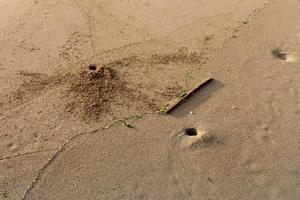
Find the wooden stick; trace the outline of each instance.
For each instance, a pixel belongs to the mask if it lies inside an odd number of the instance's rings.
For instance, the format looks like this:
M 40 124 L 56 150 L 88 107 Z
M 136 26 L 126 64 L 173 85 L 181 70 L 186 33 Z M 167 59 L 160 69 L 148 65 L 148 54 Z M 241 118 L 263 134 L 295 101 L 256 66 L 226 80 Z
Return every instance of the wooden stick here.
M 172 111 L 178 106 L 185 100 L 191 96 L 197 91 L 205 86 L 214 80 L 213 78 L 208 78 L 206 79 L 199 84 L 184 96 L 179 99 L 171 105 L 166 109 L 165 114 L 169 114 Z

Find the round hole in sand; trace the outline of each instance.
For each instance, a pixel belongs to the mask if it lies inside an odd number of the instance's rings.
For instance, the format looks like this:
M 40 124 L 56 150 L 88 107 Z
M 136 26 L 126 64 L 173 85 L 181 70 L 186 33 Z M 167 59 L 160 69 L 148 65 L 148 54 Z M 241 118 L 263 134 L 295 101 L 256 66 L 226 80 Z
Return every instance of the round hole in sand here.
M 185 128 L 184 131 L 185 134 L 189 136 L 196 136 L 197 135 L 197 131 L 196 128 Z
M 89 70 L 93 70 L 93 71 L 97 69 L 97 68 L 96 64 L 90 64 L 89 66 Z
M 273 56 L 274 57 L 281 60 L 287 60 L 288 54 L 284 52 L 283 53 L 281 49 L 273 49 L 271 52 L 271 53 Z

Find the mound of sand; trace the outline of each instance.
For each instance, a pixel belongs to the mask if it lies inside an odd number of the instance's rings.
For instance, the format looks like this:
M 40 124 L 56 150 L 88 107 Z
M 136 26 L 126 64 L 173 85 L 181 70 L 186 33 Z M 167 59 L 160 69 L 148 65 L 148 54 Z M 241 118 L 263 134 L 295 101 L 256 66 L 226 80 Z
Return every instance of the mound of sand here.
M 126 97 L 132 93 L 130 89 L 126 87 L 126 83 L 119 78 L 118 74 L 115 70 L 110 67 L 98 67 L 95 65 L 90 65 L 88 69 L 82 71 L 78 74 L 71 78 L 68 83 L 68 91 L 71 93 L 72 97 L 71 101 L 67 105 L 67 109 L 72 112 L 79 113 L 85 118 L 98 118 L 103 113 L 107 113 L 110 109 L 113 102 L 117 103 L 122 103 L 122 97 Z

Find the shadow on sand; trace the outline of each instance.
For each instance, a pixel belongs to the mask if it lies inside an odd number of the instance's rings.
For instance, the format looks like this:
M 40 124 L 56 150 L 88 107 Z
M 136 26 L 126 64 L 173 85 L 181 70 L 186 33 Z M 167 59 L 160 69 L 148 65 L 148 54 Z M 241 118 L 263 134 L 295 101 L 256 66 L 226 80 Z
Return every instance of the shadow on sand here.
M 215 80 L 210 83 L 206 85 L 202 88 L 196 92 L 190 97 L 183 102 L 175 109 L 169 114 L 175 117 L 181 118 L 187 115 L 188 113 L 189 115 L 191 111 L 193 111 L 202 104 L 209 100 L 210 97 L 212 97 L 212 95 L 223 87 L 224 87 L 224 84 L 221 82 L 217 80 Z

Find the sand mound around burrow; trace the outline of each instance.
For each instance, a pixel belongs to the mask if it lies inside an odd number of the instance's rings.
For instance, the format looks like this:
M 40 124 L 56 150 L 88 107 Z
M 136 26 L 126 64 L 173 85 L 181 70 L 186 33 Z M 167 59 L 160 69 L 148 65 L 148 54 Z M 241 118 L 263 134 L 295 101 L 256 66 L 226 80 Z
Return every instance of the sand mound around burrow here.
M 214 134 L 209 133 L 205 130 L 200 128 L 185 128 L 178 136 L 178 144 L 180 148 L 185 149 L 196 149 L 199 147 L 203 147 L 218 144 L 222 143 L 222 140 L 214 135 Z
M 74 113 L 80 113 L 81 116 L 85 118 L 98 118 L 102 113 L 106 113 L 110 110 L 112 103 L 121 104 L 125 100 L 124 97 L 127 97 L 132 94 L 132 90 L 126 87 L 126 83 L 119 78 L 118 74 L 115 70 L 110 67 L 99 67 L 95 65 L 90 65 L 87 70 L 83 70 L 73 77 L 68 81 L 68 91 L 72 97 L 70 101 L 67 105 L 67 110 Z
M 156 109 L 151 103 L 148 96 L 129 87 L 127 83 L 118 71 L 116 71 L 113 67 L 104 65 L 88 65 L 88 67 L 83 67 L 63 75 L 52 75 L 52 76 L 36 73 L 20 72 L 20 78 L 25 81 L 12 93 L 6 97 L 1 99 L 0 108 L 5 109 L 9 106 L 13 106 L 16 107 L 34 100 L 38 95 L 49 95 L 49 91 L 56 91 L 57 95 L 62 99 L 62 103 L 67 112 L 71 114 L 87 120 L 100 118 L 102 114 L 116 112 L 123 110 L 127 110 L 129 107 L 133 110 L 152 111 Z M 51 94 L 48 99 L 51 102 Z

